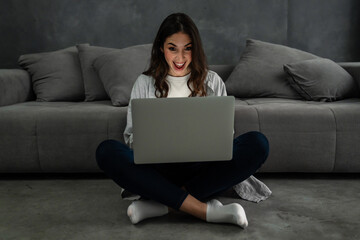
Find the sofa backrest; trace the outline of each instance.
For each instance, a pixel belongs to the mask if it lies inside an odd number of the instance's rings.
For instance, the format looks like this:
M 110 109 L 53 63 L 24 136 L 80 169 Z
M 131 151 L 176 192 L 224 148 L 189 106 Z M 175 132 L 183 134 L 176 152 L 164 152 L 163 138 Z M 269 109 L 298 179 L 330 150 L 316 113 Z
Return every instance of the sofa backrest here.
M 216 72 L 222 79 L 225 82 L 233 70 L 235 66 L 236 65 L 209 65 L 209 69 Z
M 339 62 L 336 64 L 338 64 L 346 70 L 353 78 L 357 84 L 360 89 L 360 62 Z M 237 65 L 209 65 L 209 69 L 215 71 L 222 79 L 225 82 L 235 67 Z

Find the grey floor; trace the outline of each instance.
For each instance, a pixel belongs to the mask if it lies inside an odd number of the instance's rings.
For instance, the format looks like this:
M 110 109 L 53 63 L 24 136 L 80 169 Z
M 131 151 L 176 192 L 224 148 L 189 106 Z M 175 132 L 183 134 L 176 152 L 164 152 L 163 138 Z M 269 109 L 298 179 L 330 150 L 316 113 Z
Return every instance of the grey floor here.
M 360 178 L 358 174 L 345 175 L 313 174 L 262 174 L 256 176 L 267 184 L 274 194 L 268 199 L 259 203 L 252 203 L 238 199 L 230 191 L 218 198 L 222 203 L 238 202 L 244 207 L 249 221 L 249 227 L 244 230 L 236 226 L 227 224 L 210 224 L 179 212 L 174 212 L 165 216 L 146 220 L 136 225 L 132 225 L 125 214 L 129 201 L 121 200 L 118 186 L 110 180 L 97 175 L 75 177 L 66 175 L 25 177 L 2 176 L 0 180 L 0 240 L 19 239 L 167 239 L 175 240 L 180 239 L 321 239 L 360 239 Z

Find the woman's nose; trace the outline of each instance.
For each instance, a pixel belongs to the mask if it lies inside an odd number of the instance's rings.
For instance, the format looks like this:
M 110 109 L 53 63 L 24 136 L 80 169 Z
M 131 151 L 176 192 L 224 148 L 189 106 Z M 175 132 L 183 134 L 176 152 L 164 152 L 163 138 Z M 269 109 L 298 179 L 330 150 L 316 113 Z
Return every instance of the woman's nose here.
M 181 63 L 181 61 L 182 63 L 185 58 L 184 54 L 182 53 L 178 53 L 177 56 L 176 61 Z

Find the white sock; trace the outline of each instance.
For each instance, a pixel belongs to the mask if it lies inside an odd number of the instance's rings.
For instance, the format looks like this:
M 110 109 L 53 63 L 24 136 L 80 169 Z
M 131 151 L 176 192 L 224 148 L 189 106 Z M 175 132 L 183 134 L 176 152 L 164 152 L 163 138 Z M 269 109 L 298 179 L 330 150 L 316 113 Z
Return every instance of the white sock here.
M 245 229 L 248 225 L 248 223 L 245 212 L 243 208 L 240 204 L 236 203 L 234 203 L 226 205 L 222 205 L 218 200 L 214 199 L 208 202 L 207 203 L 207 207 L 206 220 L 207 222 L 222 223 L 231 223 L 237 225 Z
M 155 217 L 164 215 L 168 213 L 168 208 L 167 206 L 155 201 L 151 200 L 139 200 L 132 202 L 129 206 L 127 210 L 127 214 L 129 217 L 132 223 L 135 224 L 147 218 Z

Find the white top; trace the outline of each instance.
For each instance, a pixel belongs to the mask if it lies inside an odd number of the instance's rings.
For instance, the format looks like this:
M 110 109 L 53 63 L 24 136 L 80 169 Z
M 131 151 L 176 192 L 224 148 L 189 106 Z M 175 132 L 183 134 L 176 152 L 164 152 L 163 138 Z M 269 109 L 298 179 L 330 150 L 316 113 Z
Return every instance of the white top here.
M 188 97 L 191 93 L 191 91 L 187 85 L 187 81 L 189 80 L 191 73 L 181 77 L 176 77 L 168 75 L 167 74 L 166 80 L 169 85 L 169 87 L 168 98 L 183 97 Z M 192 84 L 190 86 L 192 89 Z

